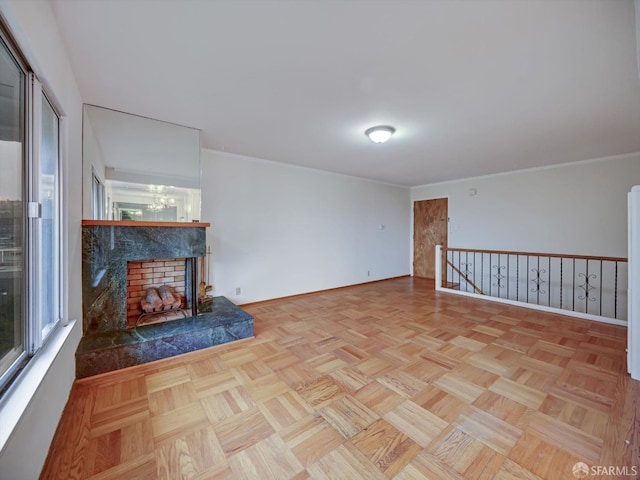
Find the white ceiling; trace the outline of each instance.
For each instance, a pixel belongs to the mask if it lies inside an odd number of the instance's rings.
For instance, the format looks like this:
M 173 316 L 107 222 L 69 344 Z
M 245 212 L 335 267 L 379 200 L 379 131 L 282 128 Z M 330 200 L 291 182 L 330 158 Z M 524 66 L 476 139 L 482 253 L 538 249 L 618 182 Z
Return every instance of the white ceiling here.
M 214 0 L 51 0 L 85 102 L 203 129 L 203 147 L 409 186 L 640 151 L 640 86 L 633 0 L 381 0 L 218 1 Z M 375 145 L 364 136 L 364 129 L 376 124 L 392 124 L 398 131 L 387 144 Z

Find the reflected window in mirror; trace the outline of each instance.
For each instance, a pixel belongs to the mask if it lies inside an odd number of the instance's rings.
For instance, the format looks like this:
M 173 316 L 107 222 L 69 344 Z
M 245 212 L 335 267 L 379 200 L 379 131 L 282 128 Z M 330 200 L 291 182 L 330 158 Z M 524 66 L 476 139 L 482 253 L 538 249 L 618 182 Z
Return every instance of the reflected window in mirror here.
M 106 213 L 105 194 L 105 187 L 104 183 L 92 167 L 92 182 L 91 197 L 92 201 L 91 206 L 91 210 L 92 218 L 98 220 L 102 220 L 106 218 L 105 211 Z

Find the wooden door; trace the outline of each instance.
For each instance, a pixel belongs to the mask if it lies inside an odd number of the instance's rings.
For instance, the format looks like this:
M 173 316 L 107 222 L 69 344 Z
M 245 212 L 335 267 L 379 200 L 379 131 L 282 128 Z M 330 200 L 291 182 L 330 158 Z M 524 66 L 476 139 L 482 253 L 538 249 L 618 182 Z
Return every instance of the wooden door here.
M 439 244 L 447 247 L 448 217 L 448 199 L 444 198 L 442 199 L 426 200 L 414 202 L 413 276 L 422 277 L 431 279 L 435 279 L 435 246 Z

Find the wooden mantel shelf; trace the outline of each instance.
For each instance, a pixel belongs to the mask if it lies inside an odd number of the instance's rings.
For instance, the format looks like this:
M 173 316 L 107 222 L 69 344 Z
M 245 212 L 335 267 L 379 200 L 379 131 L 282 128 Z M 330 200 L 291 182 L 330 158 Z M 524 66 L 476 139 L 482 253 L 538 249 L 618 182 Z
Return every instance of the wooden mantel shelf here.
M 107 226 L 130 227 L 178 227 L 182 228 L 195 227 L 210 227 L 210 222 L 164 222 L 142 221 L 133 221 L 123 220 L 119 221 L 109 220 L 82 220 L 82 226 Z

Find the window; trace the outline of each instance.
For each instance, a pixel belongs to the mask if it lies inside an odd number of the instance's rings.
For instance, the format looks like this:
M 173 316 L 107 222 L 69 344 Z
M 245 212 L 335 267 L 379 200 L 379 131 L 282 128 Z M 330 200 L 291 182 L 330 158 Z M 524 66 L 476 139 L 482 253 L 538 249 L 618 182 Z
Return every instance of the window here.
M 37 282 L 38 287 L 35 300 L 37 311 L 37 321 L 41 338 L 45 338 L 60 317 L 59 292 L 59 253 L 60 249 L 59 240 L 60 235 L 59 228 L 59 180 L 58 176 L 59 164 L 59 120 L 55 111 L 45 96 L 41 94 L 40 137 L 39 159 L 37 173 L 39 180 L 38 187 L 33 196 L 39 204 L 40 218 L 35 220 L 39 223 L 37 235 L 38 242 L 36 266 Z
M 23 327 L 24 309 L 24 277 L 25 263 L 23 254 L 24 246 L 24 203 L 23 174 L 25 135 L 24 123 L 26 74 L 16 62 L 3 41 L 0 50 L 0 155 L 0 229 L 0 372 L 4 373 L 10 370 L 12 366 L 18 364 L 25 353 L 25 331 Z
M 58 324 L 61 316 L 60 209 L 60 164 L 59 117 L 37 79 L 21 59 L 4 35 L 0 35 L 0 172 L 0 291 L 0 392 L 29 357 L 35 354 Z

